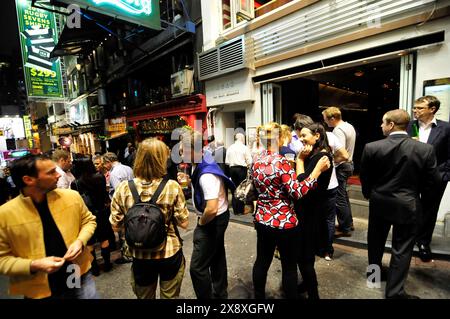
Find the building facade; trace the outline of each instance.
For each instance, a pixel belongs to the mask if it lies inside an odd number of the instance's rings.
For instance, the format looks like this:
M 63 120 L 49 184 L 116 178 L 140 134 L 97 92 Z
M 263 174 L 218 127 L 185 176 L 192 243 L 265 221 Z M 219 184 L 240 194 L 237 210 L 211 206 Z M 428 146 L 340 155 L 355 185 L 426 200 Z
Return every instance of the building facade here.
M 296 113 L 303 113 L 311 116 L 314 120 L 322 121 L 321 111 L 328 106 L 340 106 L 343 110 L 343 118 L 355 126 L 358 135 L 355 153 L 355 169 L 358 174 L 360 157 L 365 143 L 382 138 L 379 127 L 382 115 L 389 109 L 404 108 L 411 114 L 414 100 L 422 95 L 429 94 L 438 96 L 443 101 L 437 118 L 449 121 L 450 101 L 450 1 L 398 1 L 322 0 L 262 1 L 254 0 L 242 1 L 212 0 L 202 2 L 203 36 L 203 50 L 198 54 L 200 79 L 205 82 L 205 92 L 209 114 L 214 113 L 213 123 L 215 134 L 224 140 L 227 147 L 233 142 L 233 129 L 240 126 L 245 130 L 250 144 L 254 136 L 254 130 L 257 125 L 271 121 L 292 125 L 292 116 Z M 443 222 L 450 209 L 448 200 L 443 200 L 438 221 Z M 445 198 L 450 198 L 448 189 L 446 194 Z

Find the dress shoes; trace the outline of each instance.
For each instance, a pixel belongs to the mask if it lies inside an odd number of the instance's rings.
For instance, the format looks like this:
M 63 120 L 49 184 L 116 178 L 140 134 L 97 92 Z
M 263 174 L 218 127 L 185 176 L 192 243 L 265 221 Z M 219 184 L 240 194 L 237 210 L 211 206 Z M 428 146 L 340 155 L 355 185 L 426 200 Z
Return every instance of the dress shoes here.
M 432 254 L 429 245 L 420 244 L 419 246 L 418 244 L 419 252 L 419 256 L 423 263 L 424 262 L 430 262 L 432 259 Z
M 334 236 L 335 238 L 346 237 L 350 237 L 352 236 L 351 232 L 345 232 L 338 230 L 336 231 L 335 232 Z
M 421 298 L 415 295 L 412 295 L 405 293 L 402 294 L 396 295 L 390 297 L 386 297 L 386 299 L 419 299 Z

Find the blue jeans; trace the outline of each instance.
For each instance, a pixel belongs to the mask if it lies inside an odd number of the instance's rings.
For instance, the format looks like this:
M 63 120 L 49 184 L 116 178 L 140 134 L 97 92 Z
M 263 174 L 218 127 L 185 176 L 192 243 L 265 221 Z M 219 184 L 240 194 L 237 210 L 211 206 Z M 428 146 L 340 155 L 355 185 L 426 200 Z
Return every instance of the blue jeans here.
M 327 231 L 325 243 L 325 248 L 323 253 L 327 253 L 331 255 L 334 253 L 333 242 L 335 230 L 336 208 L 337 187 L 327 191 L 326 206 L 326 212 L 325 219 Z
M 96 290 L 95 282 L 92 275 L 90 271 L 81 276 L 81 281 L 80 288 L 73 288 L 69 289 L 60 295 L 52 296 L 45 299 L 100 299 L 100 298 Z
M 342 232 L 351 232 L 351 226 L 353 222 L 350 204 L 347 191 L 347 181 L 349 177 L 353 174 L 353 163 L 343 163 L 336 167 L 336 174 L 339 186 L 337 190 L 336 205 L 337 211 L 336 211 L 339 227 Z

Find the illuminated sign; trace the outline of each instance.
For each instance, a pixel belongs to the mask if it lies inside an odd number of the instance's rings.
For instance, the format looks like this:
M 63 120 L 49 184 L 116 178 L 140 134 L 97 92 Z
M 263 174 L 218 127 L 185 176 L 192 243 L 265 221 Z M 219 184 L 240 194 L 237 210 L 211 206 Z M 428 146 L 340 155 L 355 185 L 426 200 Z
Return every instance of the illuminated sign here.
M 63 94 L 60 61 L 59 59 L 51 59 L 50 55 L 57 41 L 57 35 L 55 15 L 51 12 L 35 8 L 31 6 L 31 0 L 16 0 L 16 5 L 19 28 L 20 39 L 24 69 L 25 81 L 29 98 L 62 98 Z
M 161 30 L 160 17 L 159 0 L 55 0 L 54 2 L 64 3 L 69 5 L 74 4 L 78 5 L 82 9 L 89 11 L 93 11 L 119 19 L 157 30 Z
M 24 127 L 26 139 L 27 139 L 29 148 L 32 149 L 33 147 L 33 141 L 32 130 L 32 126 L 30 118 L 30 116 L 26 115 L 24 116 L 23 117 Z
M 93 0 L 94 3 L 98 5 L 106 4 L 108 3 L 117 7 L 129 13 L 138 15 L 141 14 L 150 15 L 152 12 L 151 4 L 151 0 L 142 0 L 138 1 L 132 0 Z

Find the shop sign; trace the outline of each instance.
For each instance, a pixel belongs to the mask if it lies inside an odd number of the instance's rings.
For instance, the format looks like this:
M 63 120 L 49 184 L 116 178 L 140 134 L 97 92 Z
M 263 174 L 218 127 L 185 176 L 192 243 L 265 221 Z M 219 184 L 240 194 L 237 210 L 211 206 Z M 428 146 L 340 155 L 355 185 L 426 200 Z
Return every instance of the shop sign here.
M 164 118 L 157 119 L 153 119 L 141 121 L 139 122 L 138 127 L 139 131 L 143 134 L 152 134 L 150 133 L 158 134 L 162 134 L 169 133 L 176 129 L 186 125 L 186 122 L 181 118 L 170 119 Z
M 105 128 L 106 134 L 108 137 L 112 137 L 126 133 L 127 133 L 126 124 L 126 118 L 124 117 L 120 117 L 116 118 L 110 119 L 105 119 Z
M 28 142 L 28 146 L 31 150 L 33 147 L 33 143 L 32 126 L 30 116 L 26 115 L 24 117 L 23 115 L 24 128 L 25 132 L 25 136 Z
M 88 103 L 87 99 L 83 99 L 78 103 L 74 105 L 71 105 L 69 109 L 69 117 L 71 122 L 73 123 L 77 123 L 81 125 L 89 123 L 89 118 Z
M 57 33 L 55 17 L 52 12 L 39 9 L 31 6 L 31 0 L 16 0 L 16 5 L 23 65 L 28 98 L 63 98 L 63 94 L 61 72 L 60 59 L 51 59 L 50 55 L 57 41 Z
M 161 30 L 159 0 L 59 0 L 55 1 L 70 5 L 75 4 L 84 9 L 97 12 L 103 14 L 119 19 L 157 30 Z
M 72 133 L 72 128 L 61 128 L 55 127 L 57 128 L 53 128 L 53 135 L 63 135 Z
M 248 71 L 241 71 L 243 72 L 238 72 L 225 76 L 211 80 L 205 82 L 206 100 L 208 107 L 239 102 L 252 101 L 254 100 L 254 88 L 250 75 L 249 77 Z

